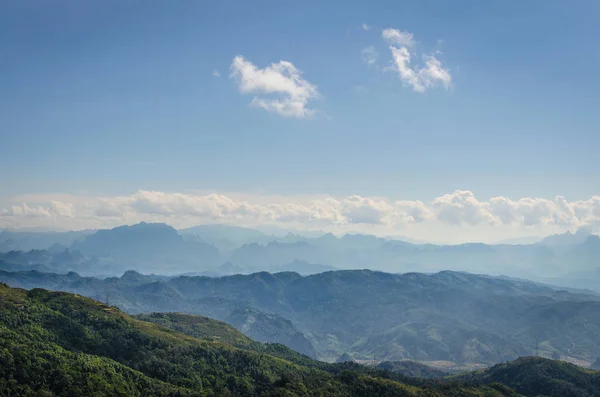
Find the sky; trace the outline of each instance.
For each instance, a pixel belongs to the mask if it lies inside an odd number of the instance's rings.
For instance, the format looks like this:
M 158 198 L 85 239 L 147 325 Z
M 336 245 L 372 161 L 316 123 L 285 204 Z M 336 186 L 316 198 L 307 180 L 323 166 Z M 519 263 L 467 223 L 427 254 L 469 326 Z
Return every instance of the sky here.
M 406 236 L 438 242 L 493 241 L 524 236 L 540 236 L 585 227 L 597 230 L 600 223 L 600 121 L 599 3 L 593 0 L 467 1 L 133 1 L 18 1 L 8 0 L 0 5 L 0 228 L 87 229 L 144 221 L 166 222 L 178 228 L 205 223 L 226 223 L 252 227 L 274 225 L 296 229 Z

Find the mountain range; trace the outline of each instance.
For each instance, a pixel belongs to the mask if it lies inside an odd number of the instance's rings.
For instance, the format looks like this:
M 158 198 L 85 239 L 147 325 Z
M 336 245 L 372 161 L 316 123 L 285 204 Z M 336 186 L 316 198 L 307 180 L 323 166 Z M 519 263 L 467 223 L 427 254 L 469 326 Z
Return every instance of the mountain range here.
M 0 271 L 0 280 L 16 287 L 29 288 L 39 287 L 72 292 L 109 302 L 129 313 L 168 312 L 172 311 L 203 315 L 230 323 L 259 341 L 282 343 L 309 356 L 328 361 L 336 361 L 342 355 L 361 360 L 395 361 L 406 359 L 427 362 L 443 360 L 457 364 L 491 364 L 533 354 L 537 346 L 542 357 L 559 357 L 591 363 L 600 355 L 600 296 L 583 291 L 566 291 L 559 288 L 518 280 L 446 271 L 433 274 L 409 273 L 400 275 L 364 270 L 328 271 L 308 276 L 287 272 L 273 274 L 265 272 L 216 278 L 201 276 L 146 276 L 133 271 L 126 272 L 122 277 L 101 279 L 81 276 L 75 273 L 61 274 L 40 273 L 36 271 L 10 272 Z
M 43 238 L 33 238 L 34 233 L 3 232 L 0 237 L 5 239 L 0 245 L 6 247 L 31 247 L 20 240 L 45 242 L 45 246 L 28 251 L 12 249 L 0 254 L 0 260 L 15 266 L 44 266 L 48 270 L 60 273 L 72 271 L 91 276 L 117 276 L 128 270 L 135 270 L 142 273 L 186 274 L 218 276 L 266 271 L 273 272 L 292 271 L 304 274 L 312 274 L 334 269 L 371 269 L 395 273 L 418 272 L 436 272 L 446 269 L 518 277 L 575 288 L 600 288 L 600 237 L 582 229 L 574 233 L 550 236 L 534 244 L 515 245 L 507 244 L 493 245 L 478 243 L 451 245 L 417 244 L 375 237 L 371 235 L 349 234 L 339 237 L 328 233 L 314 238 L 291 234 L 280 236 L 269 235 L 257 230 L 225 225 L 204 225 L 178 231 L 168 225 L 141 223 L 133 226 L 122 226 L 108 230 L 61 234 L 43 233 Z M 57 235 L 54 243 L 47 239 L 49 235 Z M 62 245 L 69 239 L 73 240 L 68 246 Z

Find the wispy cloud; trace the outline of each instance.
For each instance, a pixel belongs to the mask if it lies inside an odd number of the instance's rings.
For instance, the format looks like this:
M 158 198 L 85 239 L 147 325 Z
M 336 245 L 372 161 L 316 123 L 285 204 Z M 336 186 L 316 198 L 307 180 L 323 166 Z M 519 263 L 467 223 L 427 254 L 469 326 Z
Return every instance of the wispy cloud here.
M 369 65 L 373 65 L 376 63 L 379 56 L 378 52 L 377 52 L 373 46 L 369 46 L 371 47 L 364 48 L 361 52 L 361 59 L 366 63 Z
M 388 43 L 392 58 L 391 65 L 382 70 L 392 71 L 396 73 L 403 83 L 411 87 L 415 92 L 423 92 L 441 85 L 447 89 L 452 85 L 452 77 L 449 70 L 443 66 L 441 61 L 438 58 L 439 52 L 424 54 L 420 55 L 421 63 L 416 63 L 413 59 L 417 57 L 416 46 L 416 42 L 413 33 L 392 28 L 382 30 L 381 35 L 382 39 Z M 362 60 L 369 65 L 373 65 L 376 61 L 379 55 L 372 46 L 364 49 L 361 53 Z
M 448 70 L 444 68 L 439 60 L 433 55 L 426 55 L 424 65 L 415 67 L 411 67 L 411 55 L 407 47 L 400 47 L 390 46 L 394 66 L 387 68 L 397 72 L 402 81 L 412 87 L 415 92 L 425 92 L 427 89 L 436 87 L 440 82 L 446 89 L 451 85 L 452 79 Z
M 285 61 L 274 63 L 264 68 L 259 68 L 242 56 L 235 56 L 230 68 L 231 72 L 230 77 L 237 82 L 240 92 L 258 94 L 251 100 L 251 105 L 286 117 L 307 118 L 313 115 L 315 110 L 307 108 L 309 101 L 320 98 L 321 96 L 316 86 L 303 78 L 301 73 L 291 62 Z
M 382 31 L 382 35 L 383 39 L 387 41 L 390 44 L 401 46 L 409 47 L 413 47 L 415 44 L 414 37 L 413 33 L 402 31 L 395 29 L 389 28 Z
M 213 69 L 212 75 L 215 77 L 220 77 L 221 75 L 220 71 L 215 69 L 214 71 Z
M 362 29 L 366 31 L 371 30 L 371 26 L 365 23 L 364 22 L 361 26 Z

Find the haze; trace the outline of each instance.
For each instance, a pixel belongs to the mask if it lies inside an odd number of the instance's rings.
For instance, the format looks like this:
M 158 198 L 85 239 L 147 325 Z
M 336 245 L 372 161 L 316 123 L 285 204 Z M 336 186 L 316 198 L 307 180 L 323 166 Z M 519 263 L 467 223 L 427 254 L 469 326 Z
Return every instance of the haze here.
M 384 1 L 273 1 L 7 0 L 0 3 L 0 396 L 381 396 L 600 397 L 600 111 L 599 2 L 590 0 Z

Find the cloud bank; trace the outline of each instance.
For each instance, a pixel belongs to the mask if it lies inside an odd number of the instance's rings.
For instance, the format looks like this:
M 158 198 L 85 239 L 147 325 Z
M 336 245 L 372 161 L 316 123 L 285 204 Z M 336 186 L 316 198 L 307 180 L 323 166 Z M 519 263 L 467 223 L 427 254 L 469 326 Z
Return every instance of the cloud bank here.
M 214 193 L 208 194 L 171 193 L 156 191 L 140 190 L 131 195 L 108 197 L 76 197 L 71 200 L 53 200 L 39 203 L 31 196 L 29 202 L 16 203 L 0 208 L 0 228 L 36 227 L 77 228 L 96 228 L 135 223 L 140 221 L 165 222 L 180 228 L 203 223 L 227 223 L 248 226 L 266 225 L 287 226 L 309 230 L 351 230 L 387 233 L 395 230 L 404 232 L 414 227 L 444 225 L 455 228 L 484 226 L 491 227 L 515 226 L 521 228 L 549 228 L 553 230 L 595 226 L 600 225 L 600 196 L 595 196 L 587 200 L 568 201 L 560 195 L 552 199 L 538 198 L 523 198 L 516 200 L 500 196 L 485 200 L 478 200 L 472 191 L 460 190 L 437 197 L 428 202 L 416 200 L 395 200 L 354 195 L 346 197 L 317 196 L 296 198 L 292 197 L 277 197 L 243 198 Z

